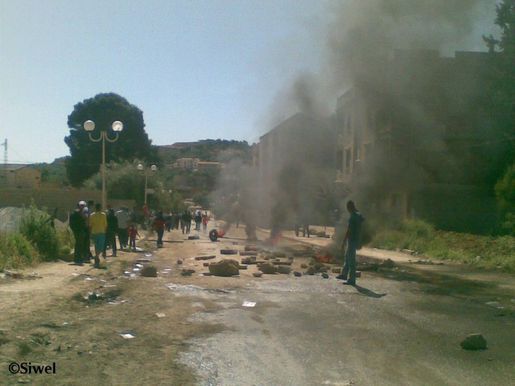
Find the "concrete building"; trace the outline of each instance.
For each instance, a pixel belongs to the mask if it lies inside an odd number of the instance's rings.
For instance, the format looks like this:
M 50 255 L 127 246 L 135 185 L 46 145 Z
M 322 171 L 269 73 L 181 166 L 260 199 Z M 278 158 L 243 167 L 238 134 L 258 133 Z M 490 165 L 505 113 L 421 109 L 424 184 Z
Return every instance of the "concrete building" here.
M 41 172 L 30 165 L 24 164 L 2 164 L 0 167 L 0 188 L 15 188 L 36 189 L 41 187 Z
M 273 220 L 270 216 L 272 212 L 280 213 L 286 224 L 291 225 L 298 220 L 294 216 L 301 216 L 310 217 L 311 223 L 320 222 L 318 212 L 314 209 L 317 205 L 316 190 L 326 182 L 325 175 L 333 171 L 335 148 L 334 133 L 327 121 L 317 119 L 298 113 L 287 119 L 262 136 L 258 144 L 252 149 L 253 157 L 253 163 L 257 168 L 258 172 L 261 222 L 266 224 Z
M 487 143 L 489 136 L 484 124 L 486 117 L 480 115 L 476 104 L 483 91 L 483 70 L 489 58 L 483 53 L 457 52 L 454 58 L 440 57 L 436 51 L 396 51 L 381 75 L 373 84 L 362 82 L 347 90 L 337 101 L 336 117 L 337 135 L 336 168 L 336 182 L 347 195 L 365 204 L 370 212 L 387 214 L 391 217 L 405 218 L 414 217 L 427 219 L 442 228 L 483 232 L 495 221 L 494 199 L 484 186 L 485 168 L 478 158 L 477 150 Z
M 173 168 L 178 168 L 184 170 L 188 170 L 192 171 L 197 170 L 219 170 L 223 168 L 223 163 L 219 162 L 211 161 L 202 161 L 198 158 L 180 158 L 173 164 Z

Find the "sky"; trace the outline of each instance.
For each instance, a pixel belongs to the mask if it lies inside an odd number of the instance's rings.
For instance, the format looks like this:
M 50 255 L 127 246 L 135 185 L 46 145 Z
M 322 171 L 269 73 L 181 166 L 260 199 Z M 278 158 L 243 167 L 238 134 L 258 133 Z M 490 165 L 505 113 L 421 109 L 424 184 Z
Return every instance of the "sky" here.
M 0 0 L 0 142 L 8 138 L 9 162 L 50 162 L 55 158 L 70 154 L 63 140 L 68 133 L 67 118 L 75 104 L 102 92 L 116 92 L 143 111 L 147 132 L 155 145 L 209 138 L 221 138 L 254 141 L 268 129 L 258 127 L 273 96 L 291 73 L 317 67 L 316 54 L 306 57 L 303 52 L 317 52 L 316 19 L 324 12 L 325 2 L 308 0 L 223 1 L 125 0 Z
M 143 111 L 147 132 L 154 144 L 162 145 L 209 138 L 237 139 L 255 143 L 262 134 L 271 129 L 266 118 L 282 89 L 301 72 L 319 72 L 322 53 L 325 48 L 325 31 L 331 0 L 26 0 L 0 0 L 0 142 L 8 138 L 9 162 L 49 162 L 70 153 L 63 139 L 68 134 L 67 119 L 75 104 L 103 92 L 116 92 Z

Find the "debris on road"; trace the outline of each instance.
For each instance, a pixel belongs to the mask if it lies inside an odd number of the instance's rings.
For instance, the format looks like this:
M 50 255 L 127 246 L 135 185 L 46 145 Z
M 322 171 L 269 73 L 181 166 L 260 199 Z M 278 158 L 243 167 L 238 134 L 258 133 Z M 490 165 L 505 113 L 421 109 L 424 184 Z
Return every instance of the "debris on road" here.
M 291 271 L 291 267 L 290 267 L 286 265 L 278 265 L 277 268 L 277 272 L 281 274 L 289 274 Z
M 233 249 L 221 249 L 220 252 L 221 254 L 226 255 L 233 255 L 238 253 L 238 251 Z
M 241 251 L 239 252 L 240 256 L 257 256 L 258 252 L 256 251 Z
M 235 260 L 229 259 L 225 259 L 218 262 L 214 262 L 209 265 L 209 272 L 215 276 L 229 277 L 235 275 L 239 275 L 239 262 Z
M 198 240 L 201 238 L 197 235 L 190 235 L 189 237 L 188 235 L 188 240 Z
M 157 312 L 159 313 L 154 314 L 156 315 L 156 317 L 160 318 L 164 318 L 166 315 L 163 313 Z
M 486 340 L 482 335 L 478 333 L 474 333 L 467 336 L 460 344 L 463 349 L 468 350 L 483 350 L 487 349 L 487 344 Z
M 195 257 L 195 260 L 199 261 L 204 260 L 208 260 L 216 258 L 216 256 L 214 255 L 211 255 L 207 256 L 199 256 Z
M 244 264 L 256 264 L 256 257 L 254 256 L 250 256 L 252 257 L 245 257 L 241 259 L 241 263 Z
M 124 339 L 131 339 L 136 338 L 134 337 L 136 336 L 131 333 L 120 333 L 119 335 Z
M 262 273 L 267 274 L 275 274 L 277 270 L 277 267 L 272 264 L 268 263 L 265 263 L 258 265 L 258 268 Z
M 244 307 L 248 307 L 250 308 L 255 307 L 256 303 L 256 302 L 247 301 L 245 300 L 242 305 Z
M 322 273 L 322 278 L 327 279 L 329 278 L 329 275 L 326 273 Z
M 255 277 L 262 277 L 263 273 L 261 272 L 254 272 L 253 275 Z
M 184 269 L 181 271 L 181 275 L 184 276 L 191 276 L 194 272 L 195 274 L 195 270 L 191 269 Z
M 301 277 L 302 275 L 302 273 L 297 271 L 294 271 L 293 273 L 295 277 Z
M 156 267 L 152 266 L 146 266 L 142 268 L 141 272 L 141 276 L 146 277 L 157 277 L 157 271 Z
M 179 265 L 183 264 L 183 261 L 180 259 L 177 260 L 177 265 Z

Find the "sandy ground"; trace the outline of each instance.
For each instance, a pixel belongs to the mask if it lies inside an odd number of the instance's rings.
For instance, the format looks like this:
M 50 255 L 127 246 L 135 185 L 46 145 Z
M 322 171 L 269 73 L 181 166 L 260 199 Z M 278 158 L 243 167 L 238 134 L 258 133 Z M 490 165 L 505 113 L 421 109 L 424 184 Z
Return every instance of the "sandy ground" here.
M 44 264 L 26 272 L 37 271 L 41 279 L 0 280 L 0 384 L 60 384 L 275 385 L 505 385 L 515 378 L 515 294 L 510 288 L 491 281 L 472 281 L 440 272 L 422 271 L 405 267 L 377 272 L 364 272 L 358 287 L 344 286 L 333 277 L 324 280 L 321 276 L 266 275 L 261 278 L 251 277 L 256 268 L 253 264 L 238 277 L 225 278 L 202 276 L 207 270 L 195 256 L 215 255 L 220 260 L 220 249 L 243 249 L 245 243 L 241 228 L 230 231 L 229 237 L 212 244 L 202 232 L 199 240 L 191 240 L 176 231 L 166 235 L 165 248 L 149 253 L 122 253 L 108 260 L 104 271 L 61 263 Z M 57 363 L 57 374 L 11 375 L 7 369 L 9 362 L 22 360 L 37 363 Z M 464 351 L 458 346 L 463 337 L 472 332 L 481 332 L 488 341 L 488 350 L 476 352 Z M 134 263 L 142 257 L 158 268 L 158 278 L 130 277 Z M 293 269 L 303 271 L 299 265 L 309 261 L 308 257 L 295 257 Z M 84 299 L 91 291 L 104 295 L 99 301 L 89 301 Z M 181 276 L 182 269 L 195 269 L 192 277 Z M 243 307 L 244 301 L 256 302 L 255 307 Z M 133 339 L 122 339 L 121 333 L 132 333 Z M 239 259 L 238 254 L 226 257 Z

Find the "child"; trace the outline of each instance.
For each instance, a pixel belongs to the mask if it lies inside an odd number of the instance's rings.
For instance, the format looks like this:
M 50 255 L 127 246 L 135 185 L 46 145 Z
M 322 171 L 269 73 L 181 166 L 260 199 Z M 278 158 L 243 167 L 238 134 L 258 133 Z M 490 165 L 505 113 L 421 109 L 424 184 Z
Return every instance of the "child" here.
M 129 242 L 129 249 L 133 248 L 132 249 L 134 252 L 136 249 L 136 244 L 135 246 L 136 237 L 139 237 L 139 235 L 136 224 L 132 223 L 131 223 L 128 229 L 128 233 L 130 241 Z

